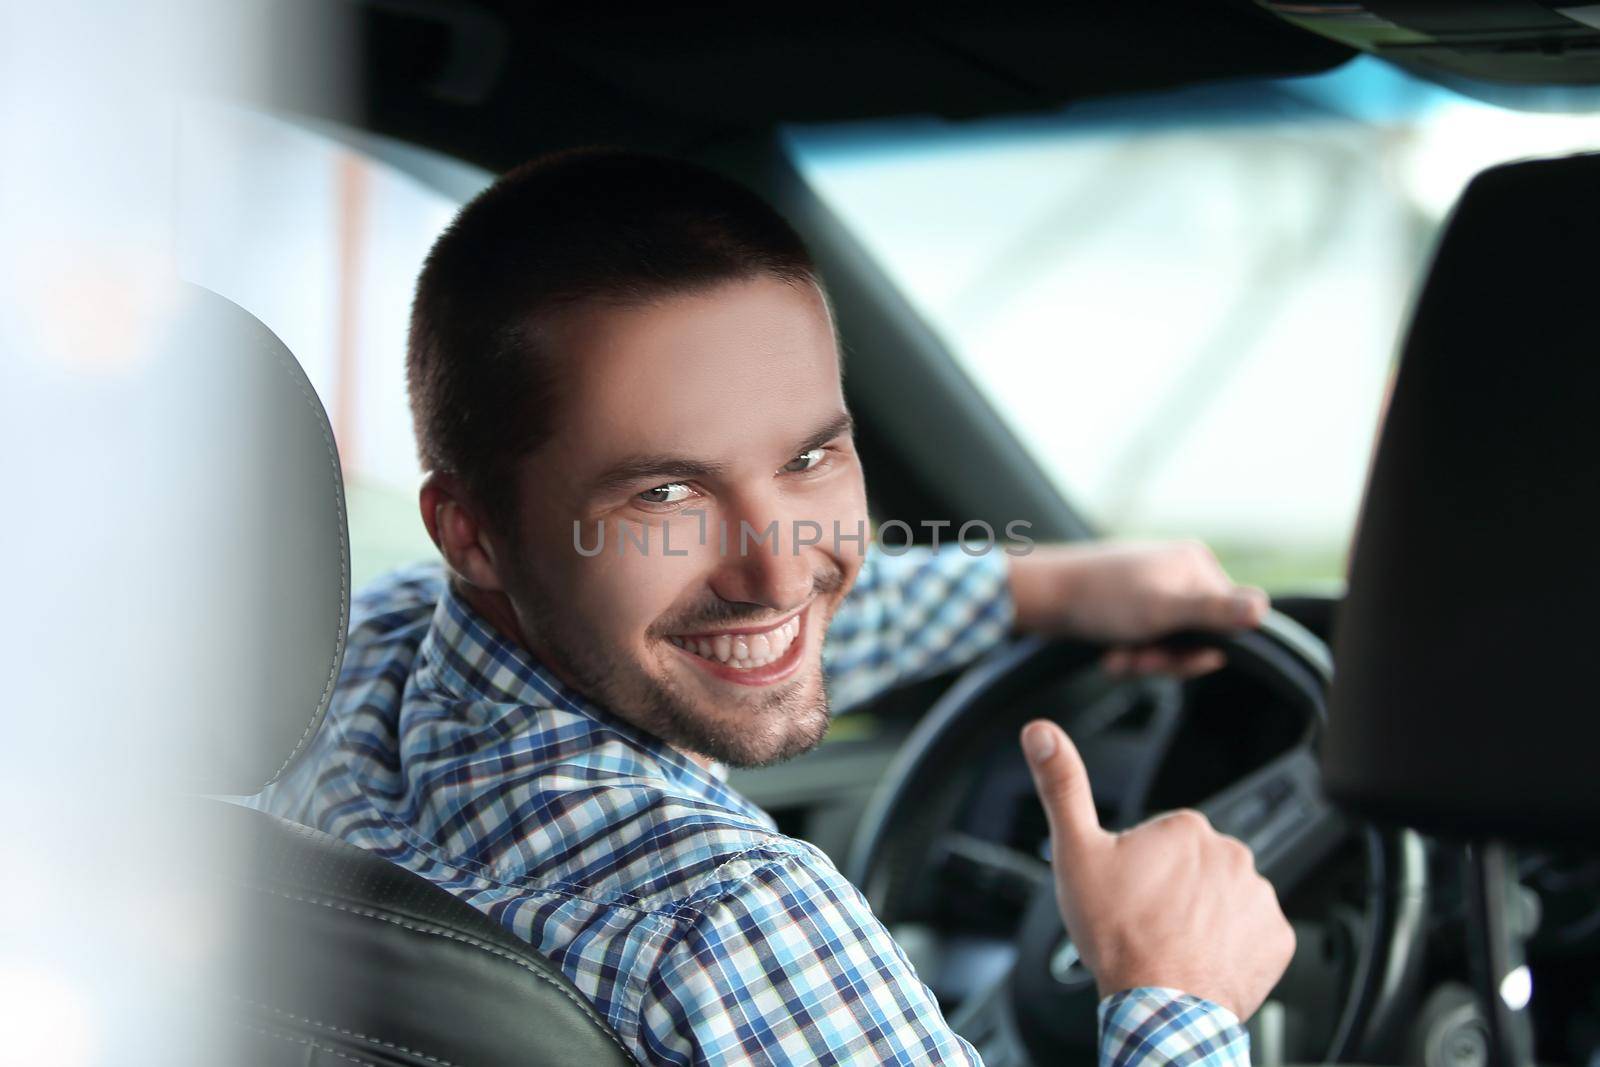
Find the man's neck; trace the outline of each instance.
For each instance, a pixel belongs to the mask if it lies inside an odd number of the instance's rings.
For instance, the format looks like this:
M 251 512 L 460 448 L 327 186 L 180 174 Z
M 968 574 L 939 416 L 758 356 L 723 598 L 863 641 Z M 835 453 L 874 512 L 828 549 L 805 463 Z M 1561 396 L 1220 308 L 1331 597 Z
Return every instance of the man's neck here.
M 463 580 L 456 574 L 449 573 L 449 584 L 455 596 L 464 602 L 504 638 L 536 656 L 525 637 L 511 601 L 504 593 L 482 589 Z

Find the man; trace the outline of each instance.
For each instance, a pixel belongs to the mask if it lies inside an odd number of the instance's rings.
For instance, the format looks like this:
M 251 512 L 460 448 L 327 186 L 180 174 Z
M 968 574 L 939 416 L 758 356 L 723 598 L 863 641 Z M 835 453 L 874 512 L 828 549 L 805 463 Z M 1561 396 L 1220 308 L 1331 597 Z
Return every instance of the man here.
M 769 818 L 726 785 L 719 765 L 756 766 L 795 756 L 820 742 L 832 710 L 975 657 L 1016 628 L 1111 642 L 1108 670 L 1197 672 L 1217 666 L 1214 654 L 1177 656 L 1149 646 L 1170 629 L 1251 627 L 1266 609 L 1259 591 L 1236 589 L 1198 546 L 1039 547 L 1028 554 L 866 550 L 866 504 L 828 304 L 801 240 L 767 205 L 732 183 L 684 163 L 590 150 L 550 157 L 510 173 L 464 209 L 433 250 L 418 283 L 407 364 L 425 480 L 421 514 L 444 562 L 393 576 L 361 596 L 337 698 L 317 748 L 264 803 L 414 870 L 493 916 L 557 963 L 642 1062 L 975 1062 L 862 897 L 813 846 L 778 834 Z M 1241 1027 L 1287 964 L 1293 936 L 1245 848 L 1192 817 L 1168 818 L 1116 837 L 1099 829 L 1081 760 L 1054 724 L 1032 723 L 1022 739 L 1050 820 L 1062 912 L 1101 988 L 1105 1052 L 1124 1062 L 1247 1063 Z

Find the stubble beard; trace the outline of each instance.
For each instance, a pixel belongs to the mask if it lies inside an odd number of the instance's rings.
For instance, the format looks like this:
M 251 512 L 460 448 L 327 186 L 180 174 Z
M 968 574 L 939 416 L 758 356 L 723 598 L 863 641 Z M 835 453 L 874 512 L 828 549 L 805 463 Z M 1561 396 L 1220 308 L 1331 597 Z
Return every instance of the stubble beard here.
M 760 692 L 719 713 L 706 711 L 703 705 L 712 695 L 696 700 L 671 677 L 657 677 L 630 660 L 615 656 L 598 642 L 568 639 L 572 630 L 542 611 L 523 619 L 529 642 L 554 658 L 584 694 L 607 710 L 680 750 L 740 768 L 768 766 L 799 756 L 821 744 L 831 720 L 830 697 L 818 650 L 805 650 L 812 663 L 803 675 Z M 827 611 L 819 626 L 818 639 L 825 634 L 838 602 L 831 598 L 843 585 L 843 574 L 816 575 L 813 609 Z M 531 589 L 530 604 L 542 606 L 551 602 Z

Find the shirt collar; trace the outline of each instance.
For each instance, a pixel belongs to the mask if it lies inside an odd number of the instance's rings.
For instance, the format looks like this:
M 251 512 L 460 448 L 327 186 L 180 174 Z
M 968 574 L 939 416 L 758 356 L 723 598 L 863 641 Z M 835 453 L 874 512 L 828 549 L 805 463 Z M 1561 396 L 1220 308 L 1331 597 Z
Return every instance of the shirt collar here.
M 706 798 L 770 824 L 769 816 L 729 787 L 720 774 L 705 768 L 656 736 L 638 728 L 564 683 L 522 646 L 507 638 L 458 594 L 448 579 L 417 654 L 426 682 L 457 697 L 490 704 L 490 721 L 497 717 L 493 708 L 550 708 L 569 712 L 588 720 L 597 734 L 610 734 L 658 766 L 664 776 Z

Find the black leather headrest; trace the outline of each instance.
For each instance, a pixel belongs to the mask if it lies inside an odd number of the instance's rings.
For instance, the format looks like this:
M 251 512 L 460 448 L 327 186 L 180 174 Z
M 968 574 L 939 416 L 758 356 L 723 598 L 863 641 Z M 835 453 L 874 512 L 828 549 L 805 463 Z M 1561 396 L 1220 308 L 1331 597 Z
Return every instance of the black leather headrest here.
M 1324 771 L 1329 794 L 1363 813 L 1445 833 L 1543 839 L 1594 836 L 1600 829 L 1600 703 L 1595 652 L 1600 606 L 1600 286 L 1593 260 L 1600 245 L 1600 154 L 1502 165 L 1475 178 L 1453 213 L 1416 307 L 1358 525 L 1346 602 L 1340 612 Z

